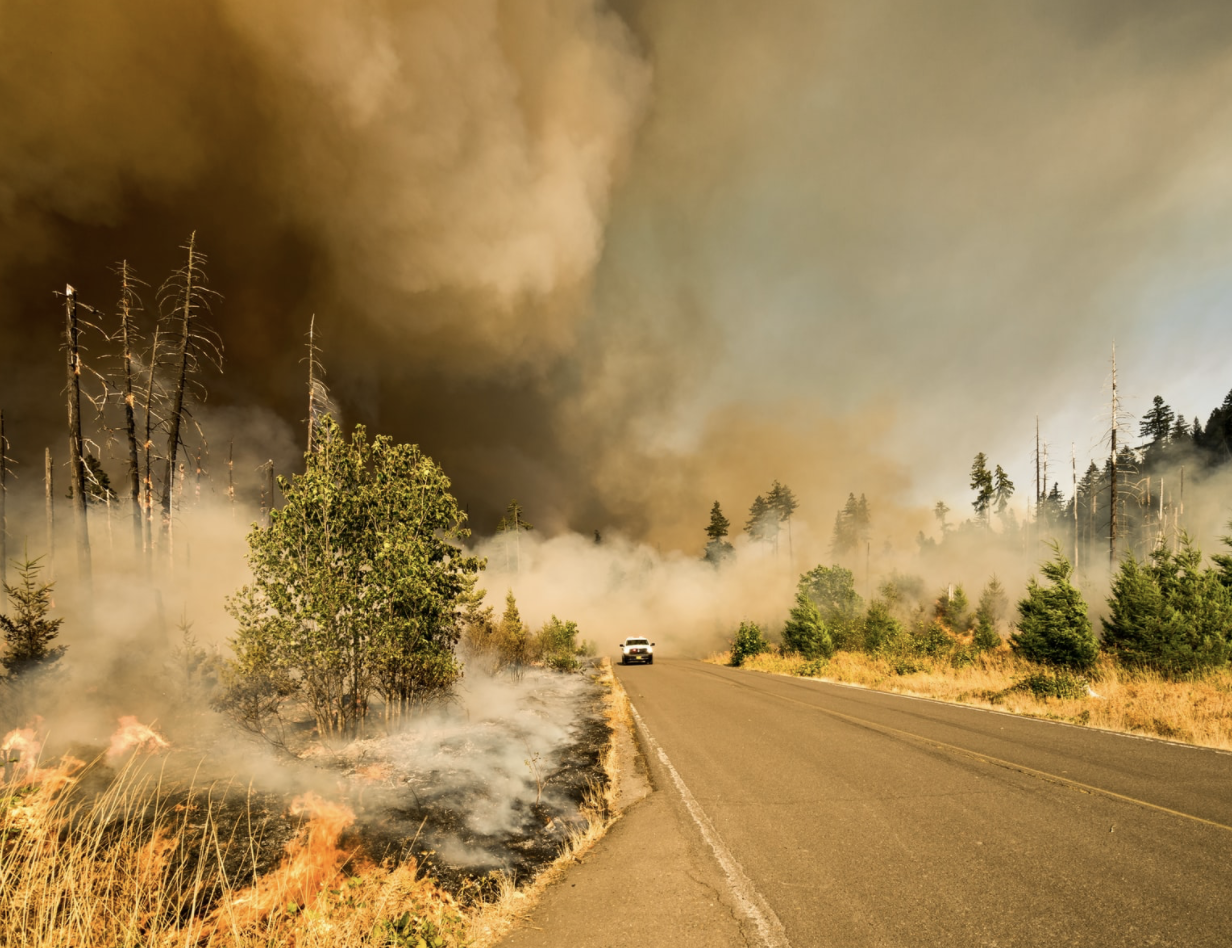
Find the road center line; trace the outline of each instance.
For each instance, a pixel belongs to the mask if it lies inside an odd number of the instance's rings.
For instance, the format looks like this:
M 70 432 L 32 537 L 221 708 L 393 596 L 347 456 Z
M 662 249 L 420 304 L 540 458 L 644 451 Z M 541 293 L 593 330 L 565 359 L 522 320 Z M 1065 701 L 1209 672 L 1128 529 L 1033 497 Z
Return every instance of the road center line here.
M 630 703 L 630 710 L 649 748 L 653 750 L 670 775 L 688 811 L 723 871 L 732 894 L 739 909 L 753 924 L 764 948 L 791 948 L 784 929 L 773 910 L 756 889 L 726 845 L 708 817 L 668 758 L 665 752 L 651 734 L 635 708 Z

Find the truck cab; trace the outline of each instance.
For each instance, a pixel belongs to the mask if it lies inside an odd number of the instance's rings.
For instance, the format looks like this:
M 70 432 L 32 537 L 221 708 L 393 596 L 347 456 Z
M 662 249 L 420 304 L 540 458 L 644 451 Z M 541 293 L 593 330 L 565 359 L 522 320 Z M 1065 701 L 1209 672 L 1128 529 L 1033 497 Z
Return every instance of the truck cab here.
M 653 664 L 654 656 L 654 643 L 643 637 L 628 637 L 619 645 L 621 653 L 621 664 L 625 665 L 637 663 Z

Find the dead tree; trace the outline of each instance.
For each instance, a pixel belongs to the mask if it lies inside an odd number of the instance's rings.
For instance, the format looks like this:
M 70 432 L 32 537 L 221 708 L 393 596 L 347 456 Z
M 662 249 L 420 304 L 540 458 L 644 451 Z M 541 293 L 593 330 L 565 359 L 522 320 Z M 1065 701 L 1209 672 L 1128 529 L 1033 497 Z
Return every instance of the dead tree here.
M 320 360 L 321 350 L 315 339 L 315 314 L 310 321 L 307 347 L 308 353 L 304 360 L 308 367 L 308 390 L 309 396 L 307 426 L 307 453 L 311 454 L 314 448 L 316 432 L 322 418 L 329 410 L 330 395 L 323 381 L 325 371 Z
M 8 442 L 5 434 L 4 417 L 3 409 L 0 409 L 0 609 L 4 608 L 6 601 L 7 569 L 7 517 L 6 513 L 8 464 L 9 460 L 7 452 Z
M 156 370 L 158 362 L 161 327 L 156 325 L 153 335 L 148 363 L 147 381 L 144 399 L 144 436 L 143 440 L 144 468 L 142 508 L 144 512 L 144 546 L 147 575 L 152 568 L 153 538 L 153 485 L 152 474 L 153 430 L 161 422 L 156 419 L 156 400 L 161 395 L 156 390 Z
M 138 340 L 134 314 L 142 307 L 135 288 L 139 283 L 125 259 L 117 265 L 116 272 L 121 282 L 121 293 L 119 303 L 120 326 L 118 333 L 122 348 L 122 373 L 121 386 L 125 417 L 125 428 L 128 450 L 128 468 L 126 477 L 131 510 L 133 535 L 134 555 L 139 554 L 143 547 L 143 523 L 140 481 L 140 471 L 134 389 L 134 345 Z
M 203 360 L 221 371 L 222 343 L 217 333 L 207 327 L 204 321 L 210 310 L 210 301 L 218 295 L 206 286 L 205 257 L 197 248 L 195 230 L 183 248 L 187 253 L 186 263 L 166 280 L 159 291 L 159 302 L 174 347 L 172 387 L 170 393 L 170 409 L 167 419 L 167 450 L 161 500 L 164 534 L 170 530 L 174 484 L 177 468 L 177 452 L 182 442 L 185 419 L 192 419 L 186 404 L 187 387 L 192 383 L 197 397 L 204 401 L 206 389 L 193 379 L 199 371 Z
M 70 494 L 72 502 L 78 554 L 79 577 L 83 584 L 89 586 L 91 579 L 91 567 L 85 484 L 85 473 L 81 417 L 81 380 L 80 329 L 76 291 L 71 285 L 67 285 L 64 293 L 66 322 L 65 333 L 70 464 Z
M 234 467 L 233 458 L 233 439 L 229 442 L 228 463 L 228 497 L 232 516 L 234 519 L 235 511 Z
M 1112 353 L 1110 450 L 1110 526 L 1109 571 L 1114 572 L 1116 568 L 1116 553 L 1118 516 L 1117 434 L 1119 426 L 1119 410 L 1115 348 L 1113 342 Z
M 49 581 L 54 579 L 55 551 L 53 488 L 53 466 L 51 452 L 49 446 L 45 451 L 45 508 L 47 543 L 47 565 Z

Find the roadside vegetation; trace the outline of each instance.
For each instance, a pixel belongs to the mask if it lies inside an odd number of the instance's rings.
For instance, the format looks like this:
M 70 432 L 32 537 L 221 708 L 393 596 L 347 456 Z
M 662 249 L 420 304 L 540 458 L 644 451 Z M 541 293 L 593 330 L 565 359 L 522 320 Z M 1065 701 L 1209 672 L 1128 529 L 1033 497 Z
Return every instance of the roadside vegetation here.
M 881 690 L 913 694 L 1232 750 L 1232 666 L 1228 665 L 1232 630 L 1232 556 L 1217 555 L 1209 566 L 1186 536 L 1175 551 L 1160 546 L 1144 564 L 1131 555 L 1122 561 L 1097 635 L 1081 592 L 1074 584 L 1072 565 L 1056 548 L 1011 611 L 1008 596 L 994 576 L 974 606 L 960 585 L 929 596 L 920 580 L 897 575 L 886 581 L 866 607 L 856 592 L 852 573 L 840 566 L 819 566 L 800 577 L 794 605 L 775 645 L 755 623 L 743 622 L 733 636 L 731 648 L 711 660 L 770 673 L 822 678 Z

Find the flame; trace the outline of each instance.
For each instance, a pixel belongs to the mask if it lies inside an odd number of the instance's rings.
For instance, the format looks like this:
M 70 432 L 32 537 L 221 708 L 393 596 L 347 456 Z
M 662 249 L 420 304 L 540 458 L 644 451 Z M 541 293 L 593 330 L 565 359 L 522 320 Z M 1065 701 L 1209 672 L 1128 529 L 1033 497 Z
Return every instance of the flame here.
M 258 880 L 253 886 L 240 892 L 225 905 L 215 911 L 211 929 L 225 925 L 233 930 L 260 920 L 277 910 L 291 907 L 294 912 L 311 905 L 321 893 L 337 880 L 348 855 L 337 846 L 342 832 L 354 822 L 354 814 L 347 806 L 328 802 L 312 793 L 306 793 L 292 801 L 291 814 L 309 817 L 298 836 L 287 844 L 283 861 L 277 869 Z
M 0 744 L 0 748 L 6 767 L 15 765 L 15 777 L 22 780 L 27 779 L 34 773 L 42 747 L 42 743 L 34 727 L 16 729 L 8 733 Z
M 136 749 L 152 753 L 166 749 L 170 746 L 168 742 L 148 726 L 140 723 L 135 716 L 121 716 L 118 722 L 120 726 L 111 738 L 110 745 L 106 755 L 109 762 L 129 751 Z

